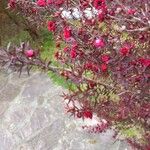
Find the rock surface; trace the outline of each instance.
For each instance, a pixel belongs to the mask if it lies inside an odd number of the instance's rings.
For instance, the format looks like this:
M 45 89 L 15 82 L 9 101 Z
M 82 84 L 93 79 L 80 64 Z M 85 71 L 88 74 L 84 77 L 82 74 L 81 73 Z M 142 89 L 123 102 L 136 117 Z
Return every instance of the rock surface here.
M 32 73 L 30 76 L 24 74 L 19 78 L 17 73 L 9 73 L 0 72 L 0 150 L 131 150 L 125 142 L 121 142 L 119 141 L 115 142 L 113 138 L 113 131 L 109 130 L 105 133 L 101 134 L 91 134 L 85 131 L 81 128 L 82 121 L 74 119 L 69 117 L 65 114 L 63 101 L 60 96 L 64 90 L 59 86 L 54 85 L 47 75 L 37 72 Z

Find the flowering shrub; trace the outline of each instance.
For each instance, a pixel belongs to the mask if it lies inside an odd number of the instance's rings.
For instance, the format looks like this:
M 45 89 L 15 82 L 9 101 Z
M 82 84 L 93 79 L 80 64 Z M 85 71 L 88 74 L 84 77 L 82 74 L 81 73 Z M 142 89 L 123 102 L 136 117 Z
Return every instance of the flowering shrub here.
M 64 99 L 68 101 L 68 112 L 80 118 L 92 118 L 94 112 L 98 117 L 107 120 L 107 125 L 102 125 L 105 127 L 97 127 L 98 131 L 102 132 L 107 128 L 113 127 L 117 133 L 121 133 L 122 130 L 136 127 L 142 136 L 140 137 L 127 137 L 128 142 L 139 149 L 148 150 L 150 147 L 149 143 L 150 135 L 149 129 L 150 127 L 150 104 L 149 100 L 150 70 L 150 60 L 149 56 L 150 42 L 150 1 L 148 0 L 141 1 L 141 0 L 81 0 L 39 0 L 32 2 L 21 0 L 10 0 L 9 5 L 10 9 L 14 9 L 29 18 L 30 22 L 41 27 L 43 26 L 48 28 L 48 31 L 53 32 L 57 50 L 55 57 L 60 64 L 59 68 L 55 67 L 55 69 L 49 66 L 50 62 L 45 68 L 53 70 L 76 85 L 76 90 L 71 90 L 69 94 L 64 94 Z M 33 59 L 28 59 L 31 63 L 34 59 L 35 55 L 33 51 L 29 50 L 24 55 Z M 81 107 L 76 106 L 75 100 L 81 104 Z M 44 63 L 37 63 L 37 65 L 45 66 Z M 68 13 L 70 16 L 64 15 L 64 11 Z M 71 108 L 69 102 L 73 104 Z

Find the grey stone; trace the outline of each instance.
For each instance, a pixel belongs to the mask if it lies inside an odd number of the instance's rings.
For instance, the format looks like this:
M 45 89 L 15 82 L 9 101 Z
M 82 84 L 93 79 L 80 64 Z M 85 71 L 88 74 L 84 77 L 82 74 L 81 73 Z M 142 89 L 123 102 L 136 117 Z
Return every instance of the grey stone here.
M 112 137 L 114 133 L 113 130 L 107 130 L 106 133 L 98 134 L 94 134 L 83 131 L 80 124 L 81 120 L 79 120 L 72 118 L 65 114 L 64 107 L 63 99 L 60 95 L 65 91 L 62 87 L 54 85 L 47 75 L 43 73 L 37 72 L 32 72 L 30 77 L 25 73 L 19 78 L 17 73 L 0 72 L 0 150 L 130 150 L 130 148 L 125 142 L 119 141 L 115 142 Z
M 3 101 L 11 101 L 18 95 L 20 91 L 20 87 L 16 85 L 9 83 L 6 85 L 5 86 L 5 87 L 1 89 L 0 94 L 0 100 Z

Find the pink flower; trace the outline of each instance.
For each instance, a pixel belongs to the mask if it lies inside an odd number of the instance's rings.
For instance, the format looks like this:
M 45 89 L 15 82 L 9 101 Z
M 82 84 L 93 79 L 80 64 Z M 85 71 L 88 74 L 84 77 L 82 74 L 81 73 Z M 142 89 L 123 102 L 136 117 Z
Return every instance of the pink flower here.
M 102 64 L 100 67 L 102 72 L 106 72 L 108 67 L 107 68 L 107 64 Z
M 46 5 L 46 0 L 38 0 L 37 3 L 37 5 L 41 7 L 45 7 L 47 4 Z
M 128 9 L 127 12 L 127 14 L 132 15 L 134 15 L 136 11 L 137 10 L 132 9 Z
M 25 53 L 26 57 L 32 58 L 31 57 L 35 56 L 35 54 L 34 50 L 30 49 L 31 50 L 26 50 Z
M 104 40 L 99 38 L 94 41 L 94 46 L 97 48 L 103 48 L 105 45 L 104 41 L 102 41 Z
M 54 32 L 56 28 L 56 26 L 54 22 L 52 21 L 48 21 L 48 27 L 47 25 L 48 30 Z
M 101 59 L 104 63 L 108 63 L 108 62 L 110 58 L 108 55 L 103 55 L 102 54 Z
M 67 39 L 71 37 L 71 29 L 69 27 L 65 27 L 63 31 L 64 38 Z
M 72 48 L 70 52 L 70 55 L 72 59 L 76 58 L 77 56 L 77 54 L 76 49 Z

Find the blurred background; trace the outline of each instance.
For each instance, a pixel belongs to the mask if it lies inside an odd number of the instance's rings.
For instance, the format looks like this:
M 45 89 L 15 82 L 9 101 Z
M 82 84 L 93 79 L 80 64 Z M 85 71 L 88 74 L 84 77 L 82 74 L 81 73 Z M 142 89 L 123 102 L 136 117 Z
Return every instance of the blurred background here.
M 17 15 L 12 11 L 8 9 L 7 8 L 7 0 L 1 0 L 0 3 L 0 46 L 4 46 L 7 45 L 8 42 L 12 42 L 12 43 L 16 44 L 20 41 L 28 40 L 26 41 L 36 40 L 37 37 L 38 39 L 38 35 L 35 34 L 37 33 L 32 33 L 34 29 L 31 29 L 28 25 L 25 19 L 26 18 L 24 18 L 18 14 Z

